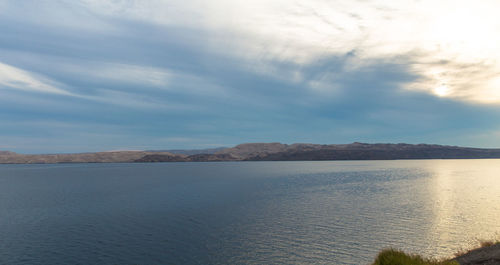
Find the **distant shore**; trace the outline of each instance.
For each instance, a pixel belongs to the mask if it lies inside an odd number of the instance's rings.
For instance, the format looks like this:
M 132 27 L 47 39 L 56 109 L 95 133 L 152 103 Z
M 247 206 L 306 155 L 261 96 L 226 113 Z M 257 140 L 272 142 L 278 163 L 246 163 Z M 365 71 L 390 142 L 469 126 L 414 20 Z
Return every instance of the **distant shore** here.
M 172 150 L 176 152 L 156 151 L 121 151 L 66 154 L 40 154 L 34 155 L 22 154 L 6 151 L 0 151 L 0 164 L 32 164 L 55 163 L 122 163 L 145 162 L 205 162 L 228 161 L 323 161 L 346 160 L 386 160 L 409 159 L 477 159 L 500 158 L 500 149 L 489 149 L 439 145 L 423 144 L 370 144 L 357 142 L 350 144 L 333 144 L 329 145 L 313 144 L 302 144 L 258 143 L 241 144 L 231 148 L 219 148 L 202 150 L 206 153 L 194 150 Z

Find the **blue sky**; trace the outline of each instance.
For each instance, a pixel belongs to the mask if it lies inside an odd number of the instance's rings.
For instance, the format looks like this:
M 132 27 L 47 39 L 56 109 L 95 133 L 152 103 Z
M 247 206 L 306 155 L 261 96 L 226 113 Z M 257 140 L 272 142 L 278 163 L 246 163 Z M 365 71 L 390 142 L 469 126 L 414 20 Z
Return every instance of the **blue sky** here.
M 0 0 L 0 149 L 26 153 L 82 152 L 87 151 L 210 148 L 248 142 L 316 143 L 383 142 L 431 143 L 483 147 L 500 147 L 500 25 L 495 12 L 500 6 L 496 1 L 391 1 L 337 1 L 233 0 L 147 1 L 131 0 L 97 1 L 92 0 L 16 1 Z

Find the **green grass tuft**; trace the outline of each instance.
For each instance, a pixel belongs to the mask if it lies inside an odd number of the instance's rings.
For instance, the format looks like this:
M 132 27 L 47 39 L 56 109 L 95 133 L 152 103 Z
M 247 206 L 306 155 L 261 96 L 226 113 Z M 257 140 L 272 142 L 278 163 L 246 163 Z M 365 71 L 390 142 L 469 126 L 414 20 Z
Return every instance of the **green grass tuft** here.
M 375 261 L 372 265 L 460 265 L 455 261 L 440 261 L 425 259 L 417 255 L 409 255 L 401 251 L 396 250 L 392 249 L 387 249 L 389 250 L 384 250 L 380 252 Z

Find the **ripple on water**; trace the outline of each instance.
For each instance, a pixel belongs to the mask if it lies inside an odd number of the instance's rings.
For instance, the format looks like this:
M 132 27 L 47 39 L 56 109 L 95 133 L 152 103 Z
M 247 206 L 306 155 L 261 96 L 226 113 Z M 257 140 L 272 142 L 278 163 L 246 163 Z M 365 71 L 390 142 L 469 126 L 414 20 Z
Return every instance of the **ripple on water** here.
M 0 264 L 261 264 L 277 263 L 296 264 L 368 264 L 381 248 L 392 247 L 436 257 L 444 257 L 477 243 L 476 239 L 488 239 L 500 235 L 500 182 L 496 173 L 500 170 L 500 160 L 410 160 L 405 161 L 210 163 L 39 165 L 0 165 Z

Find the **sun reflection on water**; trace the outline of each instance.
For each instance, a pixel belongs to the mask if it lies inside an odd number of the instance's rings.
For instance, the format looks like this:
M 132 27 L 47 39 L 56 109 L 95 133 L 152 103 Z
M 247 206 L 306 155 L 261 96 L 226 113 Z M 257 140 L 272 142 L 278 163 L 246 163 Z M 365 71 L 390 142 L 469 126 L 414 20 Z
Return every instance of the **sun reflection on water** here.
M 500 179 L 498 173 L 500 169 L 499 160 L 468 160 L 463 162 L 459 160 L 435 160 L 429 163 L 429 169 L 433 175 L 429 183 L 430 197 L 433 215 L 431 228 L 429 234 L 430 246 L 448 246 L 448 252 L 452 254 L 464 249 L 469 249 L 477 246 L 479 240 L 493 240 L 497 238 L 500 231 L 499 223 L 500 217 Z M 434 251 L 429 248 L 430 255 Z

